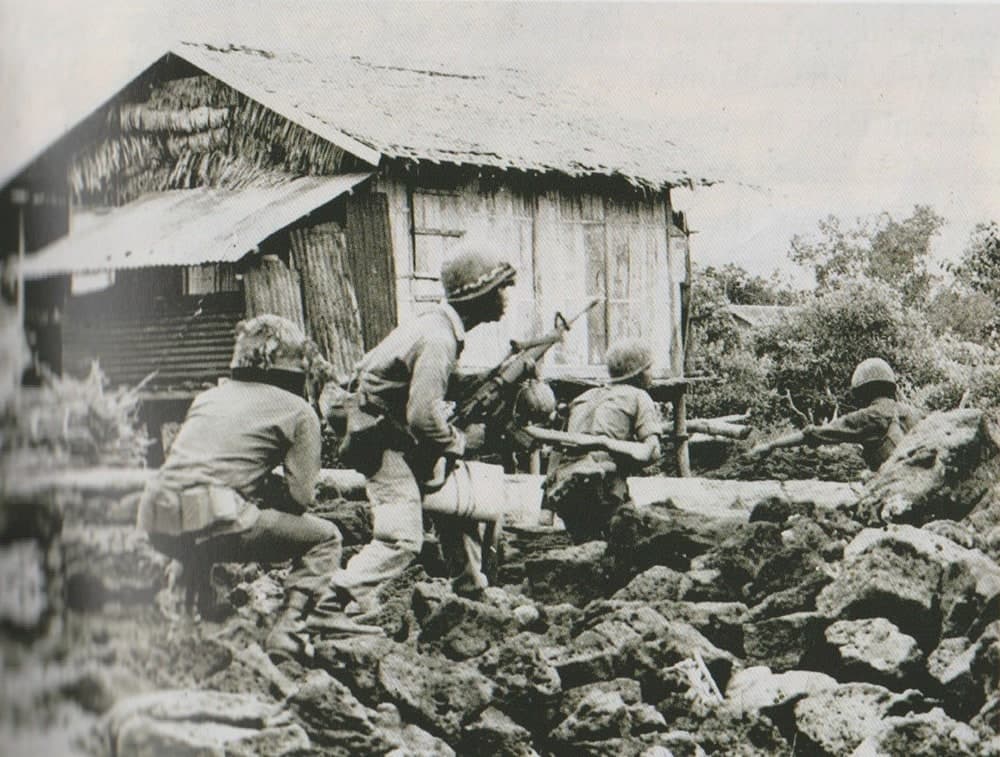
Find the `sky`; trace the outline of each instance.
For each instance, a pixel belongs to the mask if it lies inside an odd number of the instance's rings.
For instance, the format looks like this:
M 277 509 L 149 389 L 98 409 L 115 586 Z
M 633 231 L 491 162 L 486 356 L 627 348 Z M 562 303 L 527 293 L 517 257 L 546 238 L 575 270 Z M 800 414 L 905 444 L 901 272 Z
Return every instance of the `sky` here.
M 110 95 L 175 40 L 224 41 L 268 48 L 333 51 L 395 61 L 522 68 L 556 83 L 596 94 L 603 107 L 637 118 L 663 121 L 677 143 L 689 147 L 693 165 L 706 166 L 724 183 L 695 191 L 673 190 L 674 204 L 688 213 L 694 260 L 706 266 L 733 262 L 761 276 L 778 269 L 801 285 L 808 279 L 786 259 L 791 235 L 814 232 L 817 220 L 832 213 L 846 219 L 885 211 L 904 218 L 917 203 L 930 205 L 949 221 L 932 249 L 938 262 L 958 257 L 974 224 L 1000 217 L 1000 5 L 746 4 L 434 2 L 376 3 L 175 0 L 158 4 L 103 0 L 99 3 L 0 0 L 0 134 L 0 175 L 25 162 Z

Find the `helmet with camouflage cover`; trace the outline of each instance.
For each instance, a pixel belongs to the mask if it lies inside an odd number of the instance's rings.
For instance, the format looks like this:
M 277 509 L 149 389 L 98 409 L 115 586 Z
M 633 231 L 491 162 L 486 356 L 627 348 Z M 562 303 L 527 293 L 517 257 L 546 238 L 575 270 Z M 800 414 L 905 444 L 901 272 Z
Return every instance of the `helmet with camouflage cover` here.
M 467 243 L 460 248 L 442 265 L 441 278 L 447 300 L 452 303 L 469 301 L 482 296 L 498 288 L 514 284 L 516 270 L 495 251 L 482 244 Z
M 880 358 L 870 358 L 863 361 L 855 368 L 851 381 L 851 389 L 856 390 L 868 384 L 879 383 L 896 384 L 896 377 L 893 370 L 886 361 Z
M 264 370 L 277 369 L 304 372 L 308 345 L 308 341 L 301 329 L 290 320 L 273 314 L 264 314 L 239 323 L 236 328 L 236 342 L 230 368 L 254 368 Z
M 651 368 L 653 362 L 651 349 L 639 339 L 629 338 L 616 342 L 608 349 L 605 359 L 612 383 L 620 383 L 632 378 Z

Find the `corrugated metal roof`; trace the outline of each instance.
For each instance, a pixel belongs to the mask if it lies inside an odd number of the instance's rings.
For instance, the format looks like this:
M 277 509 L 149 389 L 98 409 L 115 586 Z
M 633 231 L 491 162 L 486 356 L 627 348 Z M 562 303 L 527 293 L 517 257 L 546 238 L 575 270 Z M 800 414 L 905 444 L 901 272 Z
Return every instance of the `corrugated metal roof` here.
M 25 277 L 31 279 L 76 272 L 172 265 L 195 265 L 211 262 L 233 262 L 241 258 L 267 237 L 319 207 L 351 190 L 372 174 L 366 173 L 324 177 L 304 177 L 276 185 L 229 190 L 214 188 L 200 188 L 153 193 L 103 214 L 86 214 L 73 225 L 78 229 L 28 257 L 25 262 Z
M 233 46 L 223 49 L 206 44 L 182 43 L 172 49 L 175 54 L 282 115 L 370 162 L 376 153 L 392 158 L 569 174 L 621 176 L 639 186 L 655 188 L 709 184 L 717 181 L 691 168 L 692 154 L 672 142 L 663 123 L 628 119 L 587 96 L 564 87 L 548 88 L 522 71 L 506 69 L 472 73 L 382 65 L 355 57 L 311 59 L 296 53 L 272 52 Z M 358 151 L 359 144 L 375 152 Z

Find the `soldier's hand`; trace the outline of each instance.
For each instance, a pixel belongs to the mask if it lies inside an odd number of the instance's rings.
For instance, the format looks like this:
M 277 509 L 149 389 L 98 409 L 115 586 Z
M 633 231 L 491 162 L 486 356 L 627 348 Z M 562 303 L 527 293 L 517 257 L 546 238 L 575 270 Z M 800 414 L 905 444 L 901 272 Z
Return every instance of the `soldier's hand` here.
M 485 430 L 485 424 L 480 423 L 476 423 L 470 425 L 463 430 L 466 438 L 466 451 L 476 451 L 484 446 L 486 437 Z

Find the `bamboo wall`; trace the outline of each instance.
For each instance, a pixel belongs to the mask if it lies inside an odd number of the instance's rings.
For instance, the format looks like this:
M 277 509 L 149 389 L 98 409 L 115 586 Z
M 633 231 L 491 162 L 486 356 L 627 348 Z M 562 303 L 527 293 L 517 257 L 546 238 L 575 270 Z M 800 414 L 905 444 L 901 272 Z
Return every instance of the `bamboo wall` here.
M 306 331 L 314 340 L 340 376 L 348 378 L 364 351 L 360 313 L 345 253 L 346 244 L 344 232 L 337 223 L 324 223 L 316 225 L 293 229 L 290 233 L 292 259 L 301 276 Z
M 243 275 L 246 313 L 247 318 L 270 313 L 285 317 L 304 329 L 305 323 L 300 286 L 300 276 L 297 268 L 289 266 L 276 255 L 265 255 L 255 259 Z
M 520 276 L 509 300 L 508 314 L 500 324 L 480 326 L 468 336 L 462 362 L 470 366 L 491 365 L 506 354 L 510 338 L 522 338 L 550 328 L 556 311 L 569 315 L 581 309 L 593 295 L 605 298 L 586 318 L 577 322 L 564 344 L 550 351 L 548 371 L 598 375 L 608 342 L 625 335 L 645 338 L 655 350 L 657 371 L 676 375 L 681 372 L 680 283 L 687 248 L 671 250 L 668 236 L 669 198 L 664 195 L 624 199 L 566 188 L 532 192 L 497 182 L 487 189 L 477 179 L 449 189 L 408 186 L 401 180 L 382 178 L 378 188 L 387 194 L 396 269 L 399 319 L 406 319 L 441 297 L 442 289 L 434 274 L 467 232 L 484 235 L 512 255 Z

